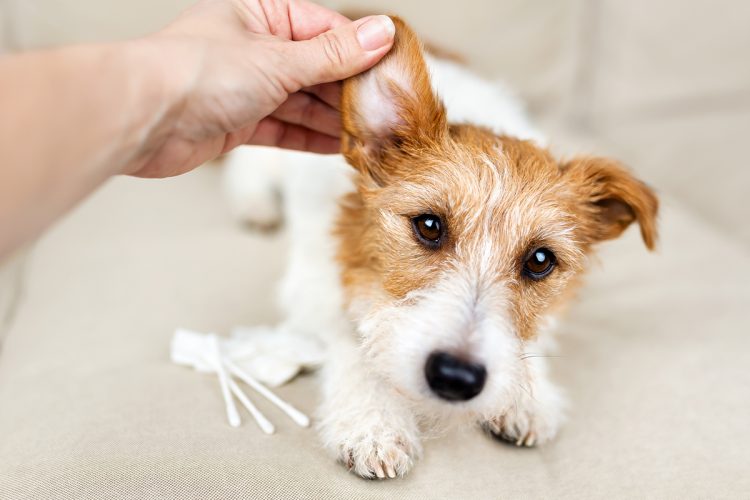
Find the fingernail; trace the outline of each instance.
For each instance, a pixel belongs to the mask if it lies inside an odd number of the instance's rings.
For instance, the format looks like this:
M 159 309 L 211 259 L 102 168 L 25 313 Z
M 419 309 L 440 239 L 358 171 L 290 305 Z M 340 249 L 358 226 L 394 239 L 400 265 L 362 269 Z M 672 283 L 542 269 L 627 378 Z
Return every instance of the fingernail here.
M 392 20 L 388 16 L 382 15 L 369 17 L 357 29 L 357 38 L 360 45 L 365 51 L 370 51 L 378 49 L 390 43 L 394 38 L 396 29 Z

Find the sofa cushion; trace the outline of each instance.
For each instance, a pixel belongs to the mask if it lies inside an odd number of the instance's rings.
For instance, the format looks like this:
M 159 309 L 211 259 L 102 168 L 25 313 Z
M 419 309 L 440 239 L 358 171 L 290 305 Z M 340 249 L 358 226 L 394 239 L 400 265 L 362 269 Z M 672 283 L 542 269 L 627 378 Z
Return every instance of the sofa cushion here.
M 653 114 L 673 111 L 677 107 L 697 101 L 705 107 L 731 109 L 735 99 L 741 99 L 746 103 L 750 95 L 750 67 L 747 63 L 747 48 L 750 41 L 750 4 L 733 0 L 685 3 L 679 0 L 662 0 L 658 2 L 622 2 L 618 0 L 602 0 L 599 5 L 596 27 L 598 35 L 592 48 L 592 60 L 595 91 L 590 100 L 597 114 L 616 114 L 632 116 L 637 113 Z
M 298 427 L 248 390 L 260 407 L 279 427 L 275 436 L 265 436 L 246 415 L 239 429 L 227 426 L 216 379 L 170 364 L 167 345 L 176 326 L 225 332 L 233 325 L 273 322 L 273 283 L 283 267 L 284 235 L 269 236 L 247 232 L 232 223 L 221 199 L 217 169 L 205 168 L 184 177 L 160 182 L 117 178 L 44 237 L 36 249 L 23 302 L 0 358 L 0 499 L 172 498 L 177 499 L 306 498 L 528 498 L 739 497 L 750 491 L 750 441 L 748 437 L 750 365 L 745 311 L 750 300 L 750 263 L 742 248 L 668 198 L 662 216 L 663 238 L 658 254 L 647 254 L 633 229 L 622 240 L 605 245 L 587 286 L 561 331 L 560 357 L 551 359 L 556 377 L 568 391 L 571 407 L 569 422 L 555 442 L 537 449 L 519 449 L 492 441 L 475 428 L 453 432 L 425 444 L 425 457 L 405 479 L 385 482 L 360 480 L 332 461 L 320 447 L 314 431 Z M 315 376 L 306 376 L 279 390 L 281 395 L 310 414 L 318 401 Z
M 746 138 L 750 132 L 750 66 L 747 62 L 750 43 L 750 3 L 733 0 L 687 3 L 676 0 L 653 2 L 624 2 L 616 0 L 602 0 L 593 10 L 592 34 L 584 49 L 589 52 L 572 110 L 601 143 L 611 145 L 608 151 L 623 150 L 623 158 L 644 172 L 660 188 L 678 197 L 732 237 L 739 237 L 750 251 L 750 225 L 747 220 L 750 209 L 742 206 L 750 181 L 750 170 L 746 166 Z

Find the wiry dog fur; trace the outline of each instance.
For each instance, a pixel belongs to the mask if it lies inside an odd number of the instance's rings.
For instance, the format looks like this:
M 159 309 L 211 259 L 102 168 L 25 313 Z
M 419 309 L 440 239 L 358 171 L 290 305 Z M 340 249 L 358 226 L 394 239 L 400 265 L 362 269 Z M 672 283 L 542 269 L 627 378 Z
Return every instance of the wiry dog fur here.
M 376 68 L 345 83 L 342 103 L 344 164 L 341 160 L 295 153 L 245 150 L 229 159 L 227 185 L 243 218 L 268 225 L 279 211 L 268 208 L 274 197 L 249 195 L 272 184 L 282 188 L 291 244 L 289 271 L 282 285 L 281 304 L 287 318 L 280 327 L 323 337 L 329 345 L 330 359 L 324 370 L 323 401 L 317 418 L 324 443 L 347 467 L 365 478 L 405 475 L 421 452 L 420 438 L 452 421 L 477 422 L 495 435 L 522 445 L 540 444 L 554 437 L 562 420 L 562 397 L 548 379 L 543 356 L 555 318 L 570 299 L 595 243 L 615 237 L 636 220 L 648 248 L 655 246 L 657 201 L 651 190 L 612 160 L 582 157 L 561 164 L 539 145 L 543 142 L 528 124 L 514 100 L 497 87 L 474 76 L 455 63 L 430 59 L 428 68 L 419 40 L 398 18 L 395 48 Z M 488 379 L 481 393 L 466 402 L 448 402 L 434 396 L 425 380 L 425 360 L 435 351 L 449 352 L 485 365 Z M 427 248 L 416 236 L 411 220 L 424 213 L 439 216 L 446 230 L 440 248 Z M 522 270 L 531 251 L 545 247 L 556 256 L 556 266 L 544 279 L 532 280 Z

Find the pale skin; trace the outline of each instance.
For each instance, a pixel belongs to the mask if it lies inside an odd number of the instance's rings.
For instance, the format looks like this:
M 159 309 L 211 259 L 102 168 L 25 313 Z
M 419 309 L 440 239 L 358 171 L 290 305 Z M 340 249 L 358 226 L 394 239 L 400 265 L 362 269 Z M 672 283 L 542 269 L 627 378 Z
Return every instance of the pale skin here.
M 395 28 L 386 16 L 367 17 L 353 22 L 339 14 L 304 0 L 202 0 L 161 31 L 143 38 L 118 43 L 86 45 L 0 57 L 0 261 L 18 247 L 38 236 L 46 227 L 110 177 L 122 174 L 144 177 L 167 177 L 182 174 L 242 144 L 263 145 L 321 153 L 335 153 L 339 151 L 340 117 L 340 81 L 372 67 L 391 49 Z

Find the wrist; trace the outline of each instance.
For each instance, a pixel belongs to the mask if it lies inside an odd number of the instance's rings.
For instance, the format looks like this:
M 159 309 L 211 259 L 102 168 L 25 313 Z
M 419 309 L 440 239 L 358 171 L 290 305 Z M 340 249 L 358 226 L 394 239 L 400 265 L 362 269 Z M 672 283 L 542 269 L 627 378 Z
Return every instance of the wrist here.
M 129 154 L 116 174 L 129 174 L 137 171 L 157 153 L 173 133 L 194 81 L 191 69 L 184 64 L 185 58 L 181 56 L 180 44 L 157 36 L 152 36 L 119 43 L 118 50 L 121 54 L 123 72 L 128 80 L 128 100 L 131 104 L 128 111 L 132 121 L 131 136 L 126 140 L 125 149 Z

